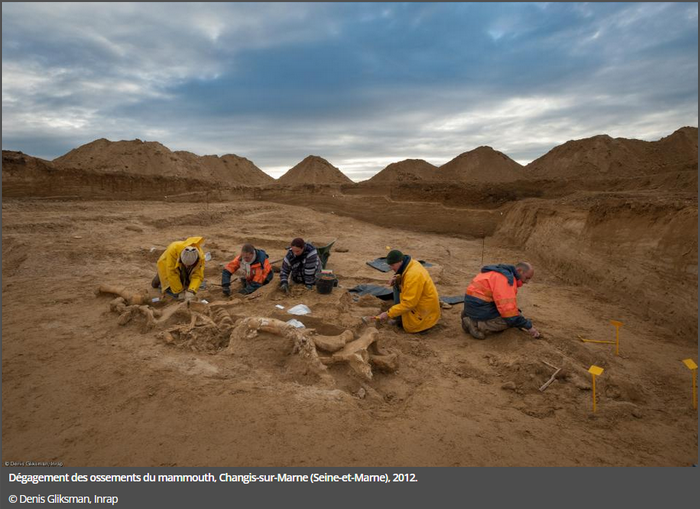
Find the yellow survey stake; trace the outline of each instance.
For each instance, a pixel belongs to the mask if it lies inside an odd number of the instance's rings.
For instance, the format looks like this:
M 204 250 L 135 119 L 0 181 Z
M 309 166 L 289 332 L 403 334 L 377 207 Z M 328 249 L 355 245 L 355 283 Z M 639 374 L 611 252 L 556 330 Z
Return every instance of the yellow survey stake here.
M 592 375 L 598 376 L 602 374 L 604 370 L 603 368 L 593 365 L 588 369 L 589 373 L 594 374 Z
M 592 386 L 593 406 L 593 410 L 594 414 L 597 410 L 596 401 L 596 392 L 595 377 L 602 374 L 604 370 L 600 367 L 593 365 L 592 364 L 588 371 L 592 374 Z
M 691 370 L 692 374 L 692 402 L 693 408 L 697 408 L 697 371 L 698 365 L 691 359 L 689 358 L 682 361 L 686 366 L 687 368 Z

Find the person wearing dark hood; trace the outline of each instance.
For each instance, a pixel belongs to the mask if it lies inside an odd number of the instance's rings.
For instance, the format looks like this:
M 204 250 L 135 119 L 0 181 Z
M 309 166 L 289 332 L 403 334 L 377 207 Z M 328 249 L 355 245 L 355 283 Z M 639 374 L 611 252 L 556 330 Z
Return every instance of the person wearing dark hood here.
M 386 312 L 380 314 L 378 320 L 383 321 L 393 320 L 401 325 L 406 332 L 413 333 L 421 332 L 431 328 L 437 323 L 441 315 L 438 292 L 427 270 L 417 261 L 397 250 L 393 250 L 388 253 L 386 262 L 396 274 L 390 282 L 394 289 L 394 305 Z
M 499 332 L 514 327 L 526 330 L 534 338 L 538 338 L 540 334 L 530 321 L 521 314 L 517 304 L 517 296 L 518 288 L 530 281 L 534 275 L 534 268 L 528 262 L 521 262 L 514 266 L 504 264 L 483 266 L 481 272 L 472 280 L 465 293 L 464 308 L 461 317 L 463 330 L 476 339 L 485 339 L 487 333 Z
M 291 245 L 283 260 L 280 275 L 280 287 L 285 293 L 289 293 L 289 283 L 303 284 L 308 289 L 313 289 L 321 269 L 321 261 L 318 255 L 317 249 L 310 243 L 305 241 L 301 238 L 296 238 L 292 240 Z
M 240 269 L 245 274 L 241 278 L 242 288 L 237 292 L 244 295 L 251 294 L 263 286 L 269 283 L 273 278 L 273 273 L 269 258 L 265 251 L 261 249 L 256 249 L 253 245 L 248 243 L 242 246 L 241 253 L 237 257 L 226 265 L 222 272 L 222 288 L 224 295 L 231 295 L 231 278 L 234 273 Z

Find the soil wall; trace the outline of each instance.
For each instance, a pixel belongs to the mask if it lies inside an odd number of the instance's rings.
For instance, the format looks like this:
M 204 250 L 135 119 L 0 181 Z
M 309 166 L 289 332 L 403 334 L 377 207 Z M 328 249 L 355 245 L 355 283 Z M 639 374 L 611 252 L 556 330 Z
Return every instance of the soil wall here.
M 653 203 L 647 200 L 611 197 L 588 203 L 556 203 L 533 200 L 518 202 L 508 209 L 495 234 L 496 239 L 506 244 L 520 247 L 567 281 L 588 286 L 599 291 L 601 297 L 625 303 L 637 316 L 650 320 L 694 341 L 697 337 L 698 229 L 698 202 L 682 201 Z
M 322 212 L 329 212 L 365 221 L 380 226 L 404 228 L 422 232 L 456 235 L 468 238 L 480 238 L 492 235 L 495 231 L 502 214 L 500 210 L 472 206 L 466 201 L 460 206 L 450 206 L 438 201 L 428 201 L 424 195 L 416 195 L 420 200 L 400 200 L 377 193 L 359 193 L 354 186 L 308 186 L 258 188 L 255 193 L 256 199 L 285 204 L 303 206 Z M 343 194 L 348 192 L 356 194 Z
M 127 200 L 168 200 L 179 195 L 190 195 L 193 199 L 215 201 L 228 200 L 232 196 L 243 195 L 248 188 L 234 187 L 227 188 L 210 182 L 187 178 L 128 174 L 99 174 L 91 171 L 78 169 L 57 169 L 53 167 L 40 165 L 28 166 L 3 164 L 2 179 L 2 198 L 21 198 L 28 197 L 39 198 Z

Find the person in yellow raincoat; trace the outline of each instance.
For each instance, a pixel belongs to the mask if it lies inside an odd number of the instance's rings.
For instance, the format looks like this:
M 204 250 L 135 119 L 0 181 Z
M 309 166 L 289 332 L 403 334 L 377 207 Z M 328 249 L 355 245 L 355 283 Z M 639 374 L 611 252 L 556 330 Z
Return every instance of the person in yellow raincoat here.
M 417 261 L 397 250 L 393 250 L 388 253 L 386 262 L 396 274 L 390 282 L 394 287 L 395 305 L 377 317 L 381 320 L 393 320 L 400 322 L 406 332 L 415 333 L 429 329 L 437 323 L 441 315 L 438 292 L 427 270 Z
M 204 242 L 204 237 L 190 237 L 183 241 L 177 241 L 170 244 L 160 257 L 157 263 L 157 274 L 151 283 L 154 288 L 161 288 L 162 294 L 188 301 L 194 298 L 204 278 L 205 257 L 201 247 Z

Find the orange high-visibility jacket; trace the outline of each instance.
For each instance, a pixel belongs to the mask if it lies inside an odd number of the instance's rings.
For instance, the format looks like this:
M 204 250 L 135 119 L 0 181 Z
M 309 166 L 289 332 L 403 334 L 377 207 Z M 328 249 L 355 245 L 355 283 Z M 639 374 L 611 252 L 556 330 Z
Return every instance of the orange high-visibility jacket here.
M 509 286 L 507 276 L 495 271 L 479 273 L 472 281 L 466 290 L 466 294 L 479 299 L 485 302 L 493 302 L 496 306 L 501 317 L 506 318 L 510 318 L 518 316 L 519 312 L 517 304 L 517 291 L 518 287 L 517 280 Z
M 255 258 L 250 266 L 250 274 L 246 275 L 246 281 L 249 283 L 256 283 L 262 286 L 265 282 L 272 269 L 269 259 L 265 251 L 256 249 Z M 232 275 L 241 267 L 241 255 L 238 255 L 235 259 L 228 263 L 225 267 Z

